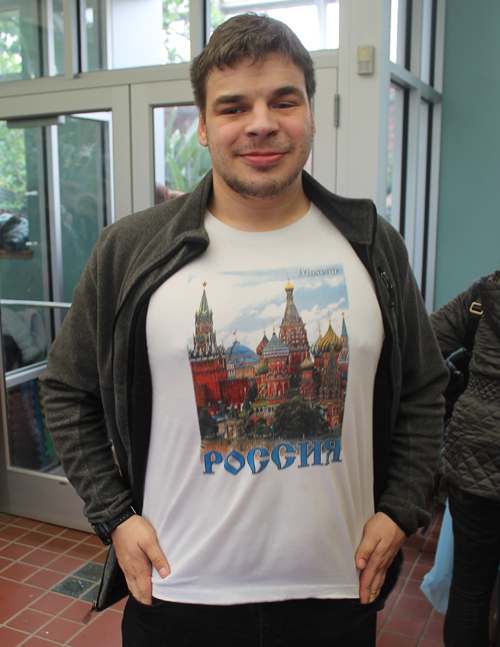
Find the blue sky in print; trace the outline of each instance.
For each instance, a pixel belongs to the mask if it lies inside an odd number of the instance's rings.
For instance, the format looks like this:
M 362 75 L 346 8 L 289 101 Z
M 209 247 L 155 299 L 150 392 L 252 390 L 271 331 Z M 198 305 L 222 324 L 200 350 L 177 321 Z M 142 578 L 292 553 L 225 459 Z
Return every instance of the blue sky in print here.
M 328 266 L 293 266 L 282 269 L 220 272 L 214 277 L 207 277 L 206 293 L 209 305 L 213 313 L 213 322 L 218 344 L 223 343 L 226 348 L 230 347 L 234 341 L 234 331 L 239 342 L 254 350 L 263 338 L 263 323 L 269 340 L 273 330 L 273 319 L 277 335 L 285 310 L 287 276 L 294 289 L 293 296 L 295 305 L 306 327 L 309 344 L 315 342 L 318 336 L 318 328 L 320 324 L 322 334 L 326 333 L 330 313 L 333 330 L 340 337 L 342 328 L 342 313 L 346 314 L 346 321 L 348 326 L 347 311 L 349 307 L 345 277 L 342 264 Z M 189 278 L 189 282 L 200 279 L 194 275 Z M 186 341 L 192 345 L 192 336 Z M 200 299 L 202 292 L 202 286 L 200 286 Z M 195 310 L 200 306 L 197 301 Z

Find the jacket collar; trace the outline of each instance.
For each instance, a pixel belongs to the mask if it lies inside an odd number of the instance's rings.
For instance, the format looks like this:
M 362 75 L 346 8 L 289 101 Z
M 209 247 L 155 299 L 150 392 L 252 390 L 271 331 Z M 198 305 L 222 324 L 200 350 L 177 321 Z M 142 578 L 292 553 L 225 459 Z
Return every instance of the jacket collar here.
M 374 239 L 376 228 L 376 211 L 373 202 L 369 200 L 345 198 L 330 192 L 304 170 L 302 176 L 304 190 L 307 196 L 340 231 L 350 242 L 370 245 Z M 207 236 L 203 224 L 204 216 L 212 186 L 212 171 L 209 171 L 196 188 L 187 198 L 172 222 L 175 231 L 179 226 L 179 232 L 184 235 Z
M 169 241 L 168 248 L 170 253 L 186 245 L 192 245 L 202 251 L 210 243 L 204 224 L 204 217 L 212 187 L 212 171 L 209 171 L 197 186 L 194 191 L 152 208 L 160 217 L 160 228 L 153 237 L 144 231 L 145 238 L 136 267 L 132 273 L 136 279 L 140 269 L 161 262 L 166 250 L 165 241 Z M 365 200 L 344 198 L 330 192 L 305 171 L 303 171 L 303 184 L 306 195 L 340 231 L 351 243 L 369 245 L 373 243 L 376 231 L 376 211 L 372 200 Z

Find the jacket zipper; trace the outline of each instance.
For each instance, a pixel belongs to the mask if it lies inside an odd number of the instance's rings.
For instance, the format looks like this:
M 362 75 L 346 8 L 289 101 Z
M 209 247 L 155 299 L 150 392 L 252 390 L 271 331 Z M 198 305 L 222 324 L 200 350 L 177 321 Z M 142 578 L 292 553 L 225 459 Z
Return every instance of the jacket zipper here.
M 390 301 L 389 302 L 390 307 L 392 308 L 395 306 L 394 291 L 394 287 L 389 278 L 386 271 L 380 266 L 377 269 L 388 292 Z

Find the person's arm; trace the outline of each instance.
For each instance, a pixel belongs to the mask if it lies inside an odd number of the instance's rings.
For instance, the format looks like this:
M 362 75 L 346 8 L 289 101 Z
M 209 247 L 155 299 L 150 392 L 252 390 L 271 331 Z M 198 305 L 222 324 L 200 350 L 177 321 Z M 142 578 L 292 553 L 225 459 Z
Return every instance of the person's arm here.
M 73 304 L 50 350 L 47 368 L 41 379 L 43 391 L 47 425 L 56 451 L 67 477 L 84 503 L 84 513 L 91 523 L 97 524 L 118 518 L 126 508 L 134 504 L 132 492 L 127 486 L 114 459 L 104 413 L 98 364 L 98 322 L 97 277 L 98 249 L 94 250 L 73 296 Z M 121 524 L 110 534 L 119 564 L 123 571 L 130 591 L 134 597 L 145 604 L 151 604 L 151 570 L 153 564 L 163 578 L 170 572 L 168 563 L 159 546 L 154 529 L 138 514 Z M 110 309 L 113 303 L 106 303 Z
M 442 353 L 444 357 L 447 357 L 464 346 L 470 314 L 470 309 L 476 289 L 476 282 L 470 286 L 430 315 L 430 320 Z
M 95 249 L 73 294 L 73 303 L 49 352 L 47 368 L 41 377 L 47 426 L 57 455 L 67 477 L 84 503 L 84 513 L 91 523 L 99 523 L 116 518 L 133 502 L 132 493 L 126 486 L 114 461 L 103 408 L 97 358 L 97 323 L 98 315 L 96 281 L 97 253 Z
M 365 526 L 363 536 L 355 556 L 356 566 L 362 571 L 360 579 L 360 599 L 365 603 L 374 600 L 383 584 L 387 570 L 405 539 L 428 521 L 429 516 L 425 509 L 425 499 L 432 485 L 439 451 L 443 420 L 444 404 L 442 393 L 446 386 L 448 375 L 417 285 L 408 264 L 406 274 L 402 279 L 397 275 L 395 314 L 397 325 L 401 370 L 400 375 L 392 375 L 394 389 L 399 393 L 397 413 L 391 440 L 389 466 L 384 489 L 376 505 L 376 513 Z

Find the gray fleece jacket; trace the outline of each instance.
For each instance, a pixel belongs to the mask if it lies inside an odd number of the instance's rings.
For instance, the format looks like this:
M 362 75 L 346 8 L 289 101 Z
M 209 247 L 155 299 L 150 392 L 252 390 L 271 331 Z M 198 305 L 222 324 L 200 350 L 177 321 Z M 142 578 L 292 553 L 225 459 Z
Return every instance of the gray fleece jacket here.
M 470 376 L 467 388 L 455 404 L 446 442 L 439 464 L 439 471 L 451 483 L 461 489 L 492 500 L 500 501 L 500 271 L 478 280 L 479 296 L 483 311 L 476 334 L 473 352 L 469 367 Z M 464 346 L 467 324 L 474 288 L 473 284 L 430 316 L 442 352 L 445 357 Z
M 73 296 L 73 304 L 50 351 L 48 366 L 42 378 L 47 424 L 66 475 L 84 501 L 84 513 L 94 524 L 116 518 L 130 503 L 141 511 L 149 440 L 152 393 L 146 343 L 145 324 L 149 297 L 162 282 L 205 250 L 210 242 L 202 222 L 213 181 L 209 172 L 194 192 L 128 217 L 103 230 Z M 377 217 L 372 201 L 344 199 L 329 192 L 304 171 L 303 184 L 307 196 L 347 238 L 372 277 L 383 318 L 385 336 L 374 387 L 373 443 L 374 459 L 374 497 L 376 509 L 385 513 L 410 535 L 429 520 L 423 505 L 433 478 L 439 448 L 444 407 L 442 395 L 448 376 L 417 285 L 409 266 L 406 248 L 400 236 L 383 218 Z M 121 470 L 114 464 L 108 432 L 113 441 Z

